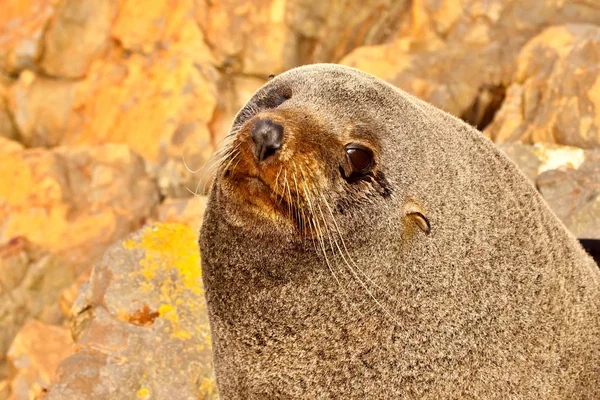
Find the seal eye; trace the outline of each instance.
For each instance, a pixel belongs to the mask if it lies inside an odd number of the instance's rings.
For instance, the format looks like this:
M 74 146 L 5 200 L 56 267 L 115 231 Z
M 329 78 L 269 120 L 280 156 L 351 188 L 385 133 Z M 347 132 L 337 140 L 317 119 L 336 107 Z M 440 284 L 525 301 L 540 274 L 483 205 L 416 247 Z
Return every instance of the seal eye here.
M 373 162 L 373 155 L 372 151 L 364 147 L 357 145 L 353 144 L 346 147 L 346 154 L 352 169 L 353 174 L 363 175 L 369 172 Z

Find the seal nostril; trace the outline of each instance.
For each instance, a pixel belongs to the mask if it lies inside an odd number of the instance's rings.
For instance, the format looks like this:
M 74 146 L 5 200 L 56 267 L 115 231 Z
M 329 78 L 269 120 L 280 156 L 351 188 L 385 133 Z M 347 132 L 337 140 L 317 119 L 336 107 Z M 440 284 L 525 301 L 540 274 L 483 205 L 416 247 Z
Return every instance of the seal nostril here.
M 282 147 L 283 133 L 283 127 L 269 119 L 260 119 L 253 125 L 251 132 L 251 136 L 255 146 L 255 158 L 260 162 L 264 161 L 264 160 L 277 152 Z

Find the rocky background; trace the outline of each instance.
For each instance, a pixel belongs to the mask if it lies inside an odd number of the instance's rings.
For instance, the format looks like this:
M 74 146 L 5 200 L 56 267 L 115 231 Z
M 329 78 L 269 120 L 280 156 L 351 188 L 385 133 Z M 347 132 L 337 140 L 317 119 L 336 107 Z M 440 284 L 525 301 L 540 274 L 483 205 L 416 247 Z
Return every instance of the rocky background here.
M 226 132 L 235 112 L 269 76 L 309 62 L 342 63 L 368 71 L 468 121 L 497 143 L 524 171 L 565 224 L 579 237 L 600 238 L 600 0 L 331 0 L 0 0 L 0 399 L 118 399 L 215 398 L 210 361 L 210 338 L 203 300 L 196 237 L 202 215 L 209 168 L 202 169 Z

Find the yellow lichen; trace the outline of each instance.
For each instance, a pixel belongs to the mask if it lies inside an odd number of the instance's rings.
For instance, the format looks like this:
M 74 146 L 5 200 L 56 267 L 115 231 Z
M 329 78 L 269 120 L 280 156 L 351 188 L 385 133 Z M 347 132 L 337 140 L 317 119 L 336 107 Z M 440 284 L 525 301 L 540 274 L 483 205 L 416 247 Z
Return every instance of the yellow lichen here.
M 136 392 L 136 396 L 140 399 L 142 399 L 144 400 L 149 398 L 151 393 L 151 391 L 147 388 L 141 388 Z
M 142 277 L 140 290 L 145 293 L 158 293 L 157 301 L 160 305 L 158 309 L 159 316 L 169 321 L 171 325 L 169 333 L 171 337 L 185 340 L 191 338 L 192 334 L 181 326 L 180 315 L 182 310 L 186 309 L 190 312 L 196 313 L 204 309 L 199 252 L 197 245 L 197 234 L 187 226 L 179 224 L 156 224 L 144 230 L 138 239 L 131 239 L 124 242 L 124 246 L 129 249 L 143 249 L 145 253 L 144 259 L 140 261 L 141 269 L 133 273 Z

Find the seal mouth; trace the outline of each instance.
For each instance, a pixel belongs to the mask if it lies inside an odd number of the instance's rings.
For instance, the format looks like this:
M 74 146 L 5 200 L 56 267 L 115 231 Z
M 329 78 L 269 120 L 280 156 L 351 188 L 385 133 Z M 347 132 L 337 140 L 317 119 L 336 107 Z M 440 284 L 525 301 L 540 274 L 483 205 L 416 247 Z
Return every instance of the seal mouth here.
M 228 195 L 237 200 L 238 205 L 247 211 L 250 211 L 258 216 L 266 216 L 279 225 L 285 221 L 291 225 L 299 236 L 307 235 L 307 224 L 306 217 L 307 211 L 301 206 L 304 202 L 301 193 L 297 191 L 291 177 L 285 178 L 283 172 L 273 179 L 277 183 L 273 186 L 268 183 L 269 174 L 270 173 L 238 165 L 227 169 L 222 172 L 220 186 Z M 265 176 L 260 175 L 261 171 Z

